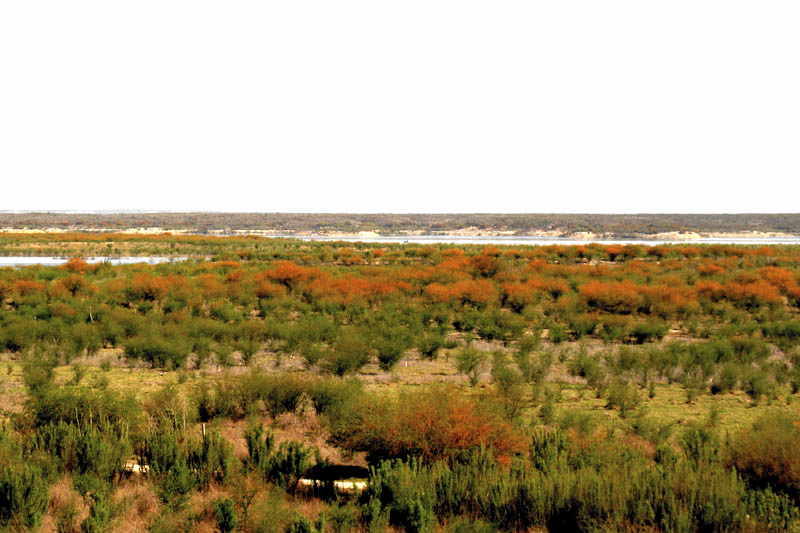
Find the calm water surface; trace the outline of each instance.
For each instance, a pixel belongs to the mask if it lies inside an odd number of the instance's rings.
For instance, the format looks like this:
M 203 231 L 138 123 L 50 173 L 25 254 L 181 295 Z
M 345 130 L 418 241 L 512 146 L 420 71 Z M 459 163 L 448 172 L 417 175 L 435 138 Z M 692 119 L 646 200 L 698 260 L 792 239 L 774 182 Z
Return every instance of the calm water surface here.
M 107 262 L 113 265 L 134 264 L 138 263 L 155 264 L 168 262 L 183 261 L 185 257 L 142 256 L 137 257 L 133 256 L 127 256 L 125 257 L 91 257 L 85 258 L 87 263 L 98 263 Z M 70 259 L 66 257 L 42 257 L 20 256 L 8 256 L 4 257 L 0 257 L 0 267 L 20 267 L 36 265 L 47 266 L 56 266 L 64 264 Z

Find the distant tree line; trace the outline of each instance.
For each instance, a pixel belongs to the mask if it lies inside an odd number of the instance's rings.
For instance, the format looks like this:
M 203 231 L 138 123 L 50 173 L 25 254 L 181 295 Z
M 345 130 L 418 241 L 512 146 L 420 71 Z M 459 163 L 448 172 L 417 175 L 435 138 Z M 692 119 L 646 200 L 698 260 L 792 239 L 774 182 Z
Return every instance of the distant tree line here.
M 0 213 L 0 226 L 18 229 L 33 229 L 54 228 L 90 231 L 117 231 L 130 228 L 158 227 L 170 230 L 183 230 L 195 233 L 250 231 L 275 231 L 290 234 L 300 232 L 316 232 L 320 233 L 373 231 L 386 235 L 415 231 L 431 234 L 449 233 L 466 228 L 476 228 L 483 231 L 508 231 L 521 236 L 537 231 L 555 231 L 567 234 L 578 232 L 591 232 L 621 238 L 675 231 L 685 232 L 692 231 L 703 233 L 756 231 L 800 234 L 800 214 L 566 214 L 362 214 L 278 213 L 121 213 L 87 214 L 36 212 L 32 213 Z

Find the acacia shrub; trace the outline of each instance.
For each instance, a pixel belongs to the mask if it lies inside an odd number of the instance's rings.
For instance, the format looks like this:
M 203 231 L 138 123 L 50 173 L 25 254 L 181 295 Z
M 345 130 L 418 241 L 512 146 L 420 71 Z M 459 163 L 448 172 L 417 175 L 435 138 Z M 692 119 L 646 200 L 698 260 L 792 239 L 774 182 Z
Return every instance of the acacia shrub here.
M 775 411 L 768 414 L 753 423 L 751 427 L 741 431 L 730 439 L 725 457 L 726 464 L 735 468 L 754 487 L 763 489 L 769 487 L 792 498 L 796 504 L 800 503 L 800 421 L 792 415 Z
M 400 527 L 405 531 L 417 533 L 431 531 L 436 522 L 434 511 L 435 497 L 433 471 L 428 467 L 413 458 L 407 461 L 396 459 L 392 461 L 383 461 L 377 466 L 370 469 L 369 482 L 362 498 L 365 503 L 365 517 L 368 524 L 377 523 L 383 514 L 387 516 L 389 524 Z
M 140 406 L 133 398 L 105 390 L 101 391 L 80 387 L 61 386 L 46 389 L 31 399 L 23 414 L 26 427 L 34 428 L 62 422 L 82 428 L 98 424 L 110 425 L 118 433 L 128 432 L 134 433 L 144 424 Z
M 328 354 L 323 358 L 321 366 L 335 375 L 340 376 L 357 372 L 369 361 L 371 346 L 365 332 L 355 327 L 347 327 L 342 329 Z
M 171 324 L 152 325 L 134 336 L 124 340 L 125 356 L 133 360 L 142 360 L 149 363 L 154 367 L 165 368 L 182 368 L 185 364 L 189 354 L 192 343 L 181 330 L 179 326 Z
M 776 306 L 782 303 L 780 292 L 776 289 L 774 285 L 762 280 L 747 282 L 730 281 L 724 284 L 723 289 L 726 298 L 736 306 L 751 310 L 765 305 Z
M 627 280 L 618 282 L 591 281 L 579 287 L 579 293 L 590 307 L 600 310 L 622 314 L 630 314 L 636 312 L 644 303 L 640 287 Z
M 93 476 L 108 483 L 123 471 L 124 466 L 132 451 L 132 445 L 126 435 L 120 433 L 110 424 L 96 424 L 80 426 L 61 421 L 55 424 L 49 424 L 38 427 L 32 445 L 37 449 L 45 451 L 56 461 L 61 472 Z
M 774 340 L 779 347 L 785 350 L 800 344 L 800 319 L 793 321 L 783 321 L 767 322 L 762 325 L 762 331 L 764 335 Z
M 21 317 L 11 313 L 2 313 L 0 316 L 0 351 L 18 352 L 22 352 L 28 349 L 35 344 L 43 340 L 49 330 L 46 324 L 34 318 Z
M 433 360 L 436 359 L 440 348 L 445 347 L 445 336 L 436 331 L 426 331 L 418 337 L 416 342 L 416 346 L 420 353 L 424 358 Z
M 0 430 L 0 529 L 12 531 L 36 530 L 40 525 L 50 498 L 48 489 L 51 479 L 49 472 L 23 453 L 23 450 L 4 425 Z
M 653 319 L 649 319 L 647 320 L 636 324 L 631 328 L 630 335 L 637 344 L 644 344 L 645 342 L 656 341 L 662 339 L 666 335 L 669 330 L 669 323 Z
M 391 370 L 394 366 L 402 357 L 406 350 L 412 347 L 414 340 L 410 331 L 401 325 L 396 323 L 385 323 L 380 326 L 375 328 L 371 342 L 377 353 L 378 362 L 381 369 L 385 371 Z
M 169 422 L 161 422 L 137 444 L 139 464 L 149 467 L 149 475 L 159 487 L 163 500 L 173 504 L 184 500 L 192 490 L 198 487 L 206 487 L 214 481 L 224 481 L 231 473 L 234 462 L 233 447 L 228 441 L 213 430 L 201 438 L 191 437 L 185 429 Z
M 498 340 L 507 343 L 522 336 L 525 328 L 525 323 L 519 316 L 494 308 L 491 312 L 485 313 L 479 318 L 477 325 L 477 333 L 483 338 L 489 341 Z
M 511 424 L 503 420 L 500 414 L 490 409 L 486 401 L 480 402 L 446 386 L 432 386 L 417 392 L 403 394 L 396 398 L 376 398 L 371 401 L 351 406 L 332 420 L 332 438 L 335 443 L 347 449 L 367 452 L 368 461 L 373 464 L 386 459 L 417 457 L 426 462 L 442 459 L 455 460 L 474 449 L 483 446 L 489 448 L 500 458 L 507 458 L 524 450 L 524 439 Z
M 595 314 L 582 313 L 580 314 L 570 314 L 566 320 L 573 339 L 578 340 L 588 335 L 592 335 L 596 330 L 600 323 L 599 317 Z
M 225 416 L 239 418 L 263 409 L 273 417 L 296 410 L 305 395 L 310 399 L 319 414 L 328 415 L 341 411 L 345 403 L 361 401 L 361 386 L 358 380 L 343 381 L 336 378 L 312 378 L 289 374 L 267 374 L 253 368 L 245 374 L 236 377 L 230 376 L 215 383 L 214 387 L 201 387 L 193 398 L 198 407 L 200 419 L 204 421 Z

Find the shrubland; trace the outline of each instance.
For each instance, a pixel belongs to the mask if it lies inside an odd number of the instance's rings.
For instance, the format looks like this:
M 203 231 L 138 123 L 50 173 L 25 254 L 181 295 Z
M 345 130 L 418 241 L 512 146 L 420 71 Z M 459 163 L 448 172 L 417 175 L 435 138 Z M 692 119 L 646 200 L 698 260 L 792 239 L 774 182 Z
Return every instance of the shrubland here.
M 490 531 L 599 531 L 782 531 L 800 528 L 797 454 L 800 378 L 800 251 L 797 247 L 584 245 L 509 248 L 323 243 L 245 238 L 71 234 L 67 236 L 3 236 L 4 242 L 43 254 L 55 249 L 77 254 L 63 266 L 0 269 L 0 394 L 0 527 L 13 530 L 105 531 L 114 529 L 256 531 Z M 108 246 L 181 256 L 184 260 L 156 265 L 90 264 L 80 258 Z M 336 492 L 334 479 L 363 478 L 367 487 L 359 493 Z

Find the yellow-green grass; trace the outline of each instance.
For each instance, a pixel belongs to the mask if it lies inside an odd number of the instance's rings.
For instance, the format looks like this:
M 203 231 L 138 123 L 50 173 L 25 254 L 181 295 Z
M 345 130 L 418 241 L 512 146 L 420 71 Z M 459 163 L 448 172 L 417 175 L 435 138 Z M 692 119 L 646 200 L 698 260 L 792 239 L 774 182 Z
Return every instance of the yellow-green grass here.
M 644 417 L 657 425 L 672 424 L 675 429 L 711 420 L 722 432 L 734 432 L 750 425 L 767 411 L 778 409 L 800 416 L 800 402 L 791 394 L 788 386 L 777 386 L 775 395 L 756 404 L 741 390 L 712 396 L 708 391 L 697 395 L 690 401 L 683 386 L 676 383 L 656 382 L 653 386 L 654 398 L 649 398 L 649 390 L 631 381 L 642 401 L 623 418 L 619 410 L 606 408 L 607 401 L 581 379 L 569 376 L 566 370 L 568 359 L 582 346 L 573 344 L 557 347 L 563 361 L 554 363 L 543 389 L 534 393 L 533 385 L 523 384 L 524 402 L 517 421 L 527 426 L 541 423 L 539 413 L 546 391 L 551 391 L 556 423 L 567 412 L 593 416 L 598 424 L 613 427 L 625 426 L 634 417 Z M 130 363 L 123 358 L 120 350 L 102 350 L 98 356 L 78 358 L 70 365 L 59 365 L 54 371 L 56 384 L 69 384 L 75 381 L 75 365 L 80 365 L 86 370 L 79 383 L 84 386 L 104 388 L 134 397 L 144 402 L 154 393 L 169 385 L 185 395 L 193 395 L 203 382 L 212 382 L 228 374 L 239 374 L 249 370 L 239 364 L 227 370 L 212 363 L 200 369 L 190 368 L 172 371 L 151 368 L 144 364 Z M 453 384 L 464 394 L 499 397 L 490 374 L 490 363 L 486 363 L 477 386 L 471 388 L 466 377 L 456 371 L 456 350 L 442 350 L 436 359 L 423 359 L 412 349 L 390 372 L 382 371 L 374 361 L 365 366 L 356 376 L 368 392 L 380 395 L 394 395 L 429 384 L 443 382 Z M 0 420 L 7 420 L 12 413 L 20 411 L 28 397 L 22 374 L 22 362 L 6 353 L 0 364 Z M 315 376 L 320 374 L 319 369 L 307 369 L 298 355 L 279 355 L 272 351 L 261 351 L 254 359 L 253 365 L 267 372 Z

